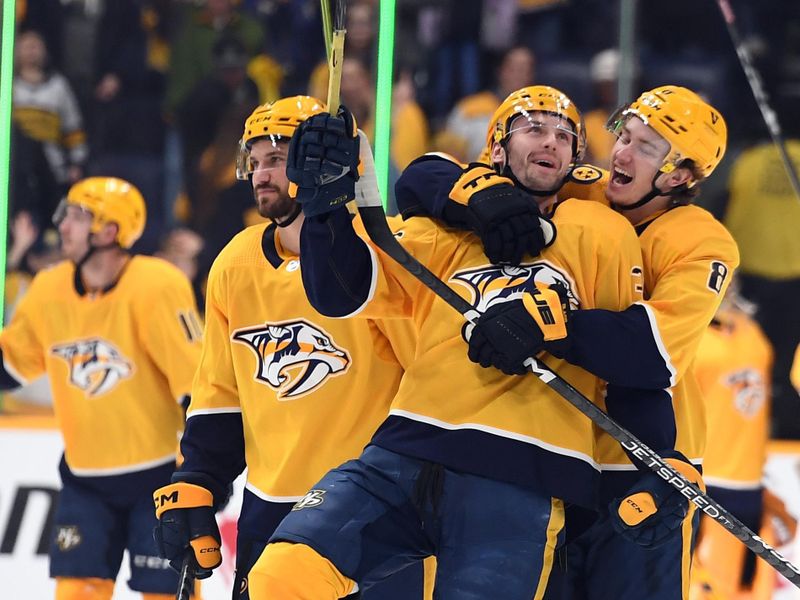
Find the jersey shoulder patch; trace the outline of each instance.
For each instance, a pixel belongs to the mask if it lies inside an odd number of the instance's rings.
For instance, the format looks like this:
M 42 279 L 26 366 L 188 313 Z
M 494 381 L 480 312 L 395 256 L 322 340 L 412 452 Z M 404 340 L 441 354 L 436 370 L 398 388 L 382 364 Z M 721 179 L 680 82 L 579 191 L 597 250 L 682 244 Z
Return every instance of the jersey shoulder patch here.
M 605 171 L 592 165 L 584 164 L 586 165 L 580 165 L 572 170 L 569 176 L 569 180 L 577 183 L 588 184 L 598 181 L 603 178 Z

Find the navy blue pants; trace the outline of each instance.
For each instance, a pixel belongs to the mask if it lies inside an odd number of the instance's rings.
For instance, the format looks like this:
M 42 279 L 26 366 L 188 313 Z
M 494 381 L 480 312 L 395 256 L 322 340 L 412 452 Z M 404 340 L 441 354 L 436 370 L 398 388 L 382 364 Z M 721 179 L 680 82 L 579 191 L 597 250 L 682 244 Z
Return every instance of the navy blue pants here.
M 128 585 L 134 591 L 164 594 L 174 594 L 178 586 L 178 574 L 168 567 L 168 562 L 160 557 L 153 536 L 153 530 L 157 523 L 154 512 L 152 496 L 148 490 L 141 492 L 127 502 L 111 501 L 100 493 L 65 479 L 59 498 L 53 525 L 53 537 L 50 548 L 50 577 L 116 579 L 125 549 L 129 551 L 131 576 Z
M 379 582 L 430 555 L 437 555 L 436 600 L 484 600 L 489 597 L 510 600 L 529 600 L 542 597 L 547 584 L 556 548 L 561 544 L 564 519 L 563 502 L 519 486 L 450 470 L 436 464 L 407 457 L 370 445 L 359 458 L 329 472 L 283 520 L 270 540 L 302 543 L 310 546 L 333 563 L 341 573 L 356 581 L 365 595 Z
M 250 600 L 248 575 L 266 546 L 267 541 L 284 517 L 291 511 L 294 503 L 265 502 L 245 489 L 237 537 L 236 570 L 233 589 L 232 600 Z M 415 563 L 374 586 L 368 592 L 358 597 L 362 600 L 422 600 L 424 588 L 424 575 L 422 563 Z M 357 596 L 351 595 L 347 600 L 354 600 Z
M 694 539 L 686 539 L 677 534 L 674 539 L 655 548 L 646 548 L 627 540 L 616 532 L 605 511 L 602 516 L 581 535 L 567 544 L 553 573 L 553 583 L 547 595 L 547 600 L 617 600 L 631 598 L 646 598 L 650 600 L 682 600 L 684 587 L 688 592 L 688 584 L 683 575 L 688 573 Z M 699 521 L 699 510 L 694 516 L 692 531 L 690 538 L 694 537 Z

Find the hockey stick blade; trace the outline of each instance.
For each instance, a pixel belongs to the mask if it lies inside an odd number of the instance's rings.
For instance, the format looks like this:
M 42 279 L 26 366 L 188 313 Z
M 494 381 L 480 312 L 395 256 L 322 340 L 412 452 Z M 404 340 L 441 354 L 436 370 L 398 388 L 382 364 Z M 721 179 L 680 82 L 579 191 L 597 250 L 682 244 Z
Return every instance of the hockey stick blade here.
M 689 481 L 654 451 L 615 421 L 580 392 L 554 372 L 541 361 L 530 356 L 524 364 L 542 381 L 617 441 L 624 448 L 676 489 L 708 516 L 722 525 L 748 548 L 800 589 L 800 569 L 786 559 L 727 510 Z M 364 136 L 361 141 L 361 158 L 365 173 L 356 184 L 356 199 L 360 215 L 366 231 L 371 240 L 402 267 L 472 323 L 479 315 L 478 311 L 411 255 L 397 240 L 388 226 L 377 187 L 373 182 L 375 178 L 370 148 Z

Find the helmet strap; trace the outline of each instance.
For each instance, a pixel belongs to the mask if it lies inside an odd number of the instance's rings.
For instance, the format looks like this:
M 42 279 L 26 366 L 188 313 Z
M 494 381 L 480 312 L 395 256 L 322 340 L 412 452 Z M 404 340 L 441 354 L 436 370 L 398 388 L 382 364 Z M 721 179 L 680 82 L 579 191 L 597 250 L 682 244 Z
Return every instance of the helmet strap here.
M 641 207 L 659 196 L 677 196 L 684 192 L 687 186 L 680 186 L 669 191 L 665 192 L 656 187 L 656 181 L 663 172 L 659 171 L 655 174 L 651 184 L 651 190 L 638 201 L 633 204 L 624 206 L 614 203 L 613 206 L 616 210 L 623 211 L 633 210 Z
M 296 219 L 302 211 L 302 207 L 299 203 L 295 202 L 293 210 L 290 214 L 285 220 L 280 222 L 273 220 L 278 227 L 284 228 L 290 226 Z

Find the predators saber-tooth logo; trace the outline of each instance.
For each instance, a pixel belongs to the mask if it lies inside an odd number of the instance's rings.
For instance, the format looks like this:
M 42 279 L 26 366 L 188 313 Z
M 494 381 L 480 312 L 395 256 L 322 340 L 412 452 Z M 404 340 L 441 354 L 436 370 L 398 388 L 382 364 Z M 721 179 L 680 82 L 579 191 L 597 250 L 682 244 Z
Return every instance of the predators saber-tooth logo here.
M 292 507 L 291 511 L 296 511 L 321 505 L 324 501 L 325 490 L 312 489 L 300 500 Z
M 546 286 L 560 283 L 566 290 L 570 306 L 572 310 L 580 308 L 580 301 L 574 291 L 575 286 L 569 276 L 546 261 L 539 261 L 534 263 L 515 266 L 490 265 L 457 272 L 452 275 L 450 280 L 468 288 L 472 294 L 471 303 L 475 309 L 482 313 L 488 308 L 495 304 L 521 298 L 523 293 L 532 291 L 537 285 Z
M 74 548 L 81 544 L 82 540 L 82 536 L 77 525 L 63 525 L 56 528 L 56 544 L 60 551 L 65 552 Z
M 246 344 L 257 355 L 258 363 L 254 378 L 274 389 L 278 394 L 279 400 L 291 400 L 308 393 L 321 386 L 331 377 L 344 374 L 352 363 L 348 352 L 336 346 L 329 334 L 320 328 L 304 320 L 296 320 L 287 322 L 267 323 L 260 327 L 246 328 L 235 331 L 232 336 L 232 340 Z
M 65 361 L 69 368 L 69 382 L 85 392 L 90 397 L 98 396 L 112 390 L 120 380 L 130 377 L 133 371 L 132 364 L 109 342 L 99 338 L 93 338 L 55 346 L 51 349 L 52 353 Z
M 461 285 L 469 289 L 471 294 L 470 302 L 477 311 L 483 313 L 491 306 L 521 298 L 524 293 L 533 291 L 538 283 L 540 287 L 559 284 L 566 289 L 569 305 L 572 310 L 580 308 L 580 300 L 574 291 L 575 286 L 569 276 L 546 261 L 538 261 L 534 263 L 516 266 L 489 265 L 456 272 L 450 277 L 450 281 Z M 462 332 L 466 340 L 470 337 L 472 325 L 467 323 Z

